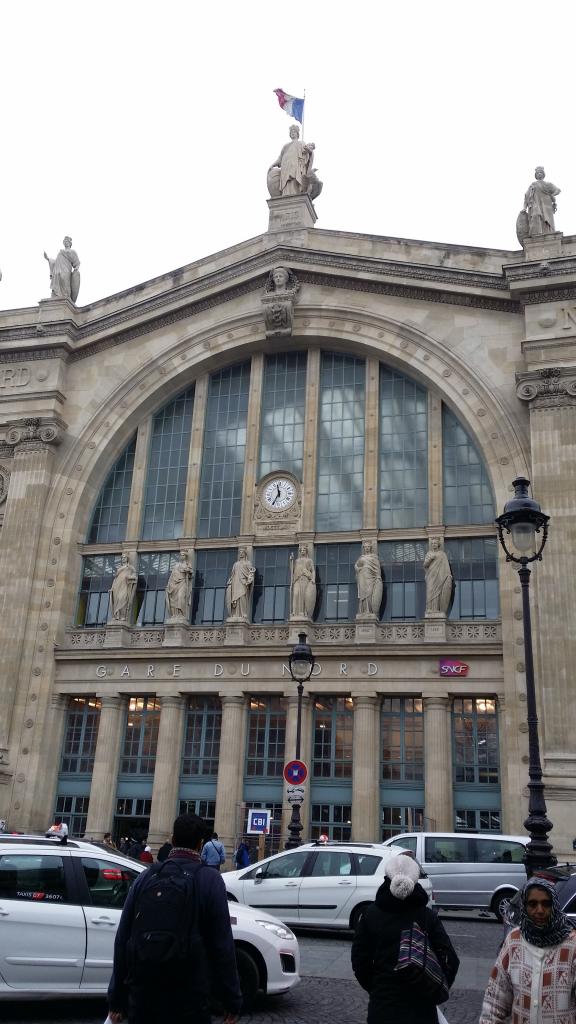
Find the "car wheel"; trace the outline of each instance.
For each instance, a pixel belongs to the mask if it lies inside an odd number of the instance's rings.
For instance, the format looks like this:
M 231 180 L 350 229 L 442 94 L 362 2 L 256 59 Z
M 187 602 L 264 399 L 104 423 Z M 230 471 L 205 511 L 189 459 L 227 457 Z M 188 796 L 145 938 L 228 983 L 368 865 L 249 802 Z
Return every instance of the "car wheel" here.
M 260 983 L 258 967 L 254 959 L 246 949 L 242 948 L 236 948 L 236 959 L 240 983 L 243 999 L 243 1006 L 244 1010 L 248 1009 L 253 1003 L 260 987 Z
M 364 913 L 367 908 L 368 904 L 361 904 L 356 907 L 352 913 L 351 918 L 350 924 L 352 929 L 356 929 Z
M 516 895 L 517 890 L 512 889 L 500 890 L 493 898 L 490 909 L 496 916 L 499 922 L 503 922 L 504 918 L 504 913 L 510 900 Z

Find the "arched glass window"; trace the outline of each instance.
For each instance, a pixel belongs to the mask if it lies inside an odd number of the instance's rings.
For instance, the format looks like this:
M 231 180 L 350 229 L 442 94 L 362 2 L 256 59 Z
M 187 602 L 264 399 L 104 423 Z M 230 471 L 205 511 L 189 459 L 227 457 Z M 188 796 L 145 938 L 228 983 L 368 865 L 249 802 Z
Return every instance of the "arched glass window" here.
M 425 526 L 428 520 L 428 497 L 427 454 L 428 438 L 427 395 L 426 391 L 404 375 L 381 364 L 380 371 L 380 455 L 379 524 L 381 528 L 405 528 Z
M 299 352 L 267 356 L 264 365 L 260 443 L 260 477 L 277 469 L 292 471 L 298 478 L 302 480 L 304 440 L 304 420 L 307 354 Z
M 316 521 L 316 530 L 331 531 L 358 529 L 362 526 L 365 434 L 365 360 L 333 353 L 322 353 L 320 376 L 320 401 L 317 445 L 318 449 L 318 475 Z
M 471 439 L 459 421 L 447 407 L 443 405 L 443 472 L 444 494 L 444 521 L 446 525 L 460 525 L 493 523 L 495 513 L 493 496 L 489 478 L 481 457 Z
M 193 404 L 194 389 L 190 388 L 161 409 L 154 417 L 145 489 L 142 539 L 176 538 L 182 536 Z
M 250 363 L 246 362 L 223 370 L 211 376 L 208 391 L 203 450 L 198 527 L 198 536 L 207 537 L 234 536 L 239 532 L 242 500 L 250 375 Z
M 125 537 L 132 480 L 136 441 L 135 436 L 115 464 L 109 474 L 100 492 L 94 511 L 87 539 L 88 543 L 114 543 L 123 541 Z

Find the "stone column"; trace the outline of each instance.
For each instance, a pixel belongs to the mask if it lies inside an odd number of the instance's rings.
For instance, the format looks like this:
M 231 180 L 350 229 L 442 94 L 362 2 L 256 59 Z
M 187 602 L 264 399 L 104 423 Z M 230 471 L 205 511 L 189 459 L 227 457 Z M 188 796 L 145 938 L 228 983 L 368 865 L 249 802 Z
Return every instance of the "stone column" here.
M 52 480 L 55 447 L 62 439 L 63 422 L 56 419 L 29 418 L 11 423 L 6 431 L 6 443 L 14 447 L 9 487 L 2 530 L 2 542 L 0 550 L 0 579 L 2 583 L 0 601 L 0 649 L 2 653 L 2 683 L 0 687 L 0 765 L 10 765 L 9 741 L 28 614 L 35 610 L 33 587 L 40 536 L 44 525 L 45 510 Z
M 375 694 L 367 694 L 353 695 L 354 713 L 353 740 L 352 830 L 352 837 L 355 842 L 380 840 L 379 826 L 380 784 L 379 716 L 380 698 Z
M 258 471 L 259 453 L 260 418 L 262 402 L 264 355 L 260 353 L 252 357 L 250 380 L 250 387 L 248 408 L 244 476 L 241 524 L 241 534 L 248 537 L 253 533 L 254 495 Z
M 451 698 L 447 696 L 429 696 L 423 698 L 424 725 L 425 773 L 425 816 L 428 820 L 427 829 L 439 831 L 453 831 L 452 751 L 451 734 Z
M 315 527 L 315 506 L 317 467 L 317 448 L 316 439 L 318 427 L 319 394 L 320 376 L 320 352 L 317 348 L 308 351 L 305 411 L 304 454 L 303 481 L 303 500 L 302 531 L 307 532 L 313 531 Z
M 549 537 L 541 562 L 533 563 L 530 587 L 535 684 L 539 723 L 539 734 L 549 818 L 556 824 L 551 837 L 556 853 L 571 852 L 574 829 L 566 810 L 566 800 L 573 800 L 576 793 L 576 704 L 573 697 L 573 680 L 576 661 L 576 635 L 573 618 L 576 601 L 576 546 L 574 542 L 574 512 L 576 501 L 576 367 L 546 368 L 518 375 L 517 397 L 530 402 L 530 437 L 532 461 L 531 482 L 534 496 L 550 519 Z M 520 620 L 517 629 L 518 651 L 522 652 L 523 629 Z M 502 573 L 515 573 L 516 566 L 502 566 Z
M 44 832 L 48 818 L 52 818 L 54 811 L 59 769 L 61 760 L 66 714 L 70 707 L 70 696 L 53 692 L 47 701 L 47 705 L 42 717 L 41 737 L 38 749 L 33 748 L 28 756 L 28 768 L 26 772 L 26 783 L 22 794 L 21 807 L 16 816 L 19 827 L 31 832 Z
M 222 715 L 220 750 L 216 796 L 215 828 L 228 853 L 232 850 L 236 839 L 237 819 L 237 810 L 242 798 L 243 774 L 243 746 L 246 699 L 242 693 L 221 695 Z
M 123 696 L 106 694 L 100 695 L 101 703 L 100 718 L 90 794 L 86 831 L 86 835 L 92 838 L 101 840 L 105 833 L 112 830 L 117 787 L 117 779 L 124 725 L 125 721 L 126 700 Z
M 152 417 L 149 417 L 139 425 L 137 434 L 132 481 L 125 540 L 133 543 L 139 539 L 140 535 L 143 513 L 144 487 L 148 461 L 148 456 L 152 426 Z
M 379 442 L 379 362 L 376 358 L 367 358 L 366 363 L 365 427 L 364 484 L 364 504 L 363 523 L 364 529 L 375 530 L 378 526 L 378 491 L 379 461 L 378 456 Z
M 199 378 L 195 383 L 194 403 L 189 454 L 188 472 L 183 525 L 183 537 L 190 537 L 195 535 L 198 512 L 204 431 L 209 378 L 207 374 Z
M 187 699 L 180 695 L 161 696 L 161 711 L 152 794 L 151 810 L 148 837 L 150 845 L 155 849 L 171 836 L 173 823 L 177 814 L 180 774 L 180 763 Z

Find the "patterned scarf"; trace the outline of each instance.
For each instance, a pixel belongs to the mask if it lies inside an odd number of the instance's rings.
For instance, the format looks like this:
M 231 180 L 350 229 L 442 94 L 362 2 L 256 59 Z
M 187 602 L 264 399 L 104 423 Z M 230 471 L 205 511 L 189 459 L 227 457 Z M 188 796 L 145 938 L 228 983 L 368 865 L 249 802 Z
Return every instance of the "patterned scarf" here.
M 522 936 L 529 944 L 539 947 L 555 946 L 561 943 L 570 933 L 573 929 L 573 925 L 565 914 L 561 911 L 557 892 L 554 884 L 544 879 L 532 878 L 527 882 L 522 891 L 522 906 L 520 920 L 520 927 Z M 525 906 L 530 890 L 534 888 L 538 888 L 545 891 L 550 895 L 552 902 L 550 918 L 545 926 L 537 926 L 528 916 Z

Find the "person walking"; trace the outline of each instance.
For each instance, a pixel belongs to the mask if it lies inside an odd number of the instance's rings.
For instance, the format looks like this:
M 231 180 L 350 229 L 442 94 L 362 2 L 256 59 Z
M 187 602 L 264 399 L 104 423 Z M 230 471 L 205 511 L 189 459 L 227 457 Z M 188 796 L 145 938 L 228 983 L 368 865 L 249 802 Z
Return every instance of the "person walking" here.
M 108 992 L 109 1016 L 112 1024 L 127 1020 L 129 1024 L 211 1024 L 210 997 L 214 996 L 224 1007 L 224 1024 L 236 1024 L 242 1003 L 226 890 L 223 880 L 201 863 L 200 852 L 207 829 L 205 822 L 194 813 L 178 816 L 174 823 L 172 841 L 173 847 L 166 861 L 152 866 L 140 875 L 128 893 L 115 939 L 113 970 Z
M 250 857 L 250 852 L 248 846 L 244 840 L 241 840 L 238 845 L 234 855 L 234 861 L 236 869 L 240 869 L 244 867 L 250 866 L 251 862 Z
M 217 832 L 213 832 L 211 838 L 204 844 L 201 857 L 203 863 L 219 871 L 222 864 L 226 861 L 226 856 L 223 844 L 219 841 Z
M 375 902 L 368 905 L 360 920 L 353 940 L 351 954 L 353 971 L 359 983 L 369 994 L 367 1024 L 438 1024 L 437 1001 L 416 983 L 407 981 L 397 969 L 402 932 L 410 929 L 415 922 L 425 931 L 442 969 L 448 986 L 452 985 L 459 966 L 459 959 L 436 911 L 427 907 L 427 894 L 418 882 L 420 871 L 418 864 L 410 857 L 401 854 L 390 858 L 386 865 L 384 882 L 377 891 Z
M 556 889 L 553 883 L 543 878 L 533 876 L 523 888 L 518 927 L 513 928 L 505 938 L 490 976 L 484 997 L 479 1024 L 495 1024 L 512 1019 L 517 1024 L 576 1024 L 576 931 L 568 918 L 561 910 Z

